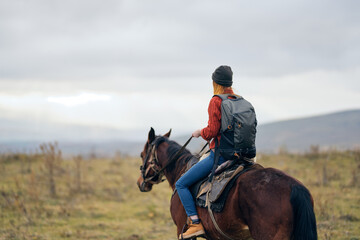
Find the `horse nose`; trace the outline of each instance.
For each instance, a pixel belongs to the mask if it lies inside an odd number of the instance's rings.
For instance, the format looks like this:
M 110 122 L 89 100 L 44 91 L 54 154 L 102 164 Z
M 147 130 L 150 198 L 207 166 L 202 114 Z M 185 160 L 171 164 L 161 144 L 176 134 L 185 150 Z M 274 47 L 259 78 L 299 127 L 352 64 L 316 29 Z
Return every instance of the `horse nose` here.
M 140 191 L 142 192 L 146 192 L 145 189 L 145 182 L 143 181 L 140 186 Z
M 137 182 L 137 184 L 139 188 L 140 191 L 143 192 L 145 191 L 145 183 L 140 177 Z

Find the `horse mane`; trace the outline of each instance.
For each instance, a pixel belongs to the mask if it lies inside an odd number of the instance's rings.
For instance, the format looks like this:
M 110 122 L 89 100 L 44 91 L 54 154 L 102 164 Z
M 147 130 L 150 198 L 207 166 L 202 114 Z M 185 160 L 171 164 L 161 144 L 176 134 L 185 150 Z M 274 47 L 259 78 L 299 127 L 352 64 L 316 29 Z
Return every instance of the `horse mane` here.
M 176 165 L 179 166 L 183 166 L 186 164 L 194 157 L 189 150 L 185 149 L 180 153 L 180 154 L 177 160 L 173 160 L 175 164 L 171 164 L 168 166 L 168 170 L 171 171 L 173 171 Z M 174 141 L 167 139 L 169 138 L 163 138 L 165 139 L 164 141 L 168 143 L 167 154 L 169 161 L 173 158 L 182 147 L 177 143 Z

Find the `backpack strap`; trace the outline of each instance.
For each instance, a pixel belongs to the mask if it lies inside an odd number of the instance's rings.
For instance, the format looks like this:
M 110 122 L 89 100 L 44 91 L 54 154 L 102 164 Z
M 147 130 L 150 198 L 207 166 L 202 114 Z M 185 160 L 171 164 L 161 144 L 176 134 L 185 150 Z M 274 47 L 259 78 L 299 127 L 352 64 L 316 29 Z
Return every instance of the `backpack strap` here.
M 209 182 L 212 182 L 215 171 L 217 167 L 219 158 L 220 157 L 219 144 L 218 139 L 216 136 L 214 140 L 215 142 L 215 152 L 214 161 L 211 173 L 209 178 Z
M 214 98 L 216 96 L 222 99 L 223 100 L 229 99 L 229 97 L 233 97 L 233 99 L 239 99 L 243 97 L 233 94 L 220 94 L 218 95 L 213 95 Z
M 218 95 L 214 95 L 213 97 L 217 96 L 218 97 L 222 99 L 222 100 L 229 99 L 227 98 L 231 95 L 229 94 L 220 94 Z

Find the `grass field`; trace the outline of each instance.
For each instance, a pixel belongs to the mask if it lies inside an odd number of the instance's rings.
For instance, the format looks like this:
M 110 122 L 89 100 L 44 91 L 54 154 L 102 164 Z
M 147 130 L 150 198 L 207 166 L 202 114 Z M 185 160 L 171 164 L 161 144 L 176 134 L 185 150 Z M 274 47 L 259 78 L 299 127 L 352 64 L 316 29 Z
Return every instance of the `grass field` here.
M 0 239 L 122 239 L 126 240 L 153 239 L 169 240 L 176 239 L 176 231 L 169 212 L 169 202 L 172 191 L 166 182 L 155 186 L 150 193 L 141 193 L 136 186 L 136 181 L 139 175 L 140 158 L 118 156 L 111 159 L 97 159 L 83 160 L 79 158 L 56 161 L 51 169 L 42 154 L 3 154 L 0 159 Z M 310 190 L 314 197 L 318 228 L 319 239 L 360 239 L 360 155 L 358 151 L 320 153 L 316 151 L 309 154 L 300 154 L 296 155 L 284 153 L 276 155 L 258 154 L 258 162 L 264 166 L 278 168 L 302 181 Z M 55 192 L 51 188 L 52 184 Z

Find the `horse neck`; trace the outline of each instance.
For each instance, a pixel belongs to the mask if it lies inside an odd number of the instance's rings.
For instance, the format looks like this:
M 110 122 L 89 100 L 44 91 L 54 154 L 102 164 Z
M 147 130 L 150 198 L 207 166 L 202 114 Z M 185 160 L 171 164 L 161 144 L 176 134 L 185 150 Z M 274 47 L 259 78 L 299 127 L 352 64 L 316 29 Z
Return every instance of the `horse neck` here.
M 175 189 L 175 184 L 177 180 L 178 180 L 185 170 L 186 163 L 183 161 L 181 161 L 181 158 L 184 157 L 182 153 L 180 155 L 175 162 L 175 163 L 171 164 L 164 170 L 164 174 L 172 189 Z M 161 166 L 165 166 L 171 159 L 168 158 L 167 151 L 169 145 L 168 143 L 164 143 L 159 145 L 158 150 L 158 159 L 161 165 Z

